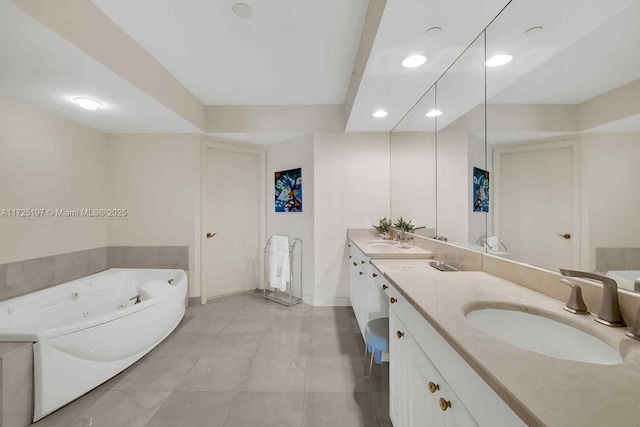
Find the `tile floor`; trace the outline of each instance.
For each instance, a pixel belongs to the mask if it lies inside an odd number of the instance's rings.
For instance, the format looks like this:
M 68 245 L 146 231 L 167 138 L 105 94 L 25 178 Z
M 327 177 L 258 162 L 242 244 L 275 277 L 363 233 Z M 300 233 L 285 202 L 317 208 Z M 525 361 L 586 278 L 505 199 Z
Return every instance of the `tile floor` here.
M 302 304 L 289 308 L 264 300 L 258 291 L 219 299 L 201 307 L 189 308 L 183 322 L 165 341 L 133 366 L 94 390 L 35 424 L 39 427 L 88 426 L 103 427 L 262 427 L 391 427 L 388 415 L 388 365 L 376 366 L 371 380 L 364 380 L 363 343 L 351 307 L 314 307 Z

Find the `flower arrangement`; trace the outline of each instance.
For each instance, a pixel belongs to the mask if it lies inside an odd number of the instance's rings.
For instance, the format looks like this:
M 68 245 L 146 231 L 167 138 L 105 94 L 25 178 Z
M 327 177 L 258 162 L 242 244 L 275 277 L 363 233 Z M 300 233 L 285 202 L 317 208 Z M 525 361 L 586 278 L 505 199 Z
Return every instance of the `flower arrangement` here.
M 381 237 L 385 238 L 389 238 L 390 237 L 389 233 L 391 229 L 392 224 L 391 220 L 388 220 L 385 216 L 384 218 L 380 220 L 378 226 L 374 225 L 374 227 Z

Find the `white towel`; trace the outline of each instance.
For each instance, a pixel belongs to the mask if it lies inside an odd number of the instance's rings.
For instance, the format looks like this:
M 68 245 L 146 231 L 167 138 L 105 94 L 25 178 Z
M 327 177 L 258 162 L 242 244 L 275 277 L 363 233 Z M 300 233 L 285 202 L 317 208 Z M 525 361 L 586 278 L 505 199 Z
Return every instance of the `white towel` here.
M 494 250 L 499 250 L 500 241 L 498 237 L 496 236 L 490 236 L 486 238 L 486 242 L 489 249 Z
M 271 242 L 269 252 L 269 269 L 270 275 L 269 279 L 270 287 L 278 289 L 282 291 L 286 291 L 290 276 L 290 264 L 289 241 L 288 237 L 284 236 L 274 236 L 271 237 Z

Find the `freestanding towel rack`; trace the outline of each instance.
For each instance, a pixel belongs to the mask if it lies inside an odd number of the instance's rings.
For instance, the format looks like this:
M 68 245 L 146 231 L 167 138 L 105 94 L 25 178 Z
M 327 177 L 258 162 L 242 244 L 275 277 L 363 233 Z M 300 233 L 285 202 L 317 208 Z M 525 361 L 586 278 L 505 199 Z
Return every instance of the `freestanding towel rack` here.
M 289 259 L 290 265 L 289 272 L 290 276 L 286 291 L 282 291 L 276 288 L 271 288 L 269 280 L 270 276 L 269 266 L 270 268 L 269 255 L 271 245 L 272 237 L 270 237 L 264 249 L 264 264 L 265 268 L 264 285 L 264 298 L 290 307 L 302 302 L 302 240 L 298 238 L 289 238 Z M 299 260 L 298 265 L 299 279 L 296 284 L 294 281 L 294 253 L 294 249 L 299 246 Z

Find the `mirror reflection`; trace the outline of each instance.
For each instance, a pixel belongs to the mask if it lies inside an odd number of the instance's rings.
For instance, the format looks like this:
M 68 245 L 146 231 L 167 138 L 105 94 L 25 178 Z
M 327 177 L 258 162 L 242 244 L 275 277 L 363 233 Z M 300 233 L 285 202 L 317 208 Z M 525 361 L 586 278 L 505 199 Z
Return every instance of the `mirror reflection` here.
M 391 133 L 390 139 L 391 153 L 391 213 L 394 224 L 401 219 L 413 223 L 415 234 L 431 237 L 436 234 L 436 157 L 435 118 L 426 115 L 432 116 L 436 110 L 435 87 L 432 87 L 396 126 Z
M 505 251 L 504 256 L 553 270 L 568 268 L 597 272 L 615 278 L 621 288 L 640 290 L 640 162 L 640 4 L 638 0 L 592 1 L 566 0 L 560 9 L 555 1 L 537 1 L 512 2 L 486 30 L 487 83 L 487 157 L 491 171 L 491 191 L 488 228 L 488 246 Z M 442 216 L 450 213 L 439 209 L 438 226 Z M 442 197 L 439 184 L 438 201 Z M 439 149 L 442 137 L 438 133 Z
M 474 41 L 442 77 L 436 82 L 436 104 L 438 115 L 434 118 L 437 129 L 437 232 L 439 239 L 477 250 L 483 250 L 487 239 L 486 219 L 489 206 L 488 170 L 485 153 L 485 124 L 484 119 L 485 81 L 484 34 Z

